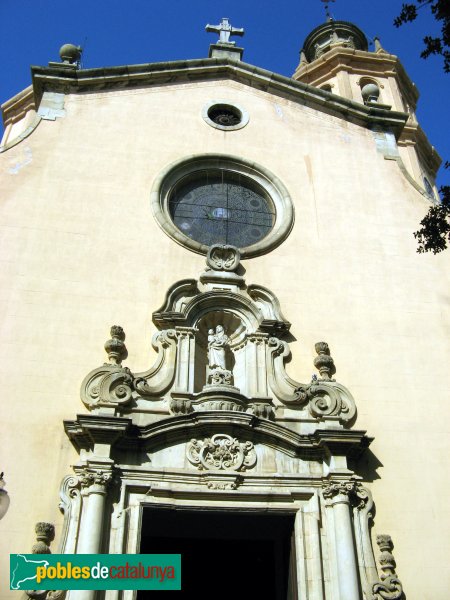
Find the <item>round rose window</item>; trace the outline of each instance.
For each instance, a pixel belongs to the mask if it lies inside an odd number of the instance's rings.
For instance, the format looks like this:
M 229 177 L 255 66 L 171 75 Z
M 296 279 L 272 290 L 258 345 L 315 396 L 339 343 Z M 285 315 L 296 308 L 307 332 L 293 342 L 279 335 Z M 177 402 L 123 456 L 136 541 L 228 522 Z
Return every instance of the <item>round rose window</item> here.
M 229 244 L 239 247 L 245 247 L 261 240 L 271 231 L 274 223 L 274 208 L 264 189 L 249 178 L 237 173 L 225 170 L 205 170 L 196 172 L 181 180 L 173 189 L 169 199 L 169 212 L 176 227 L 188 237 L 202 244 L 209 246 L 213 244 Z

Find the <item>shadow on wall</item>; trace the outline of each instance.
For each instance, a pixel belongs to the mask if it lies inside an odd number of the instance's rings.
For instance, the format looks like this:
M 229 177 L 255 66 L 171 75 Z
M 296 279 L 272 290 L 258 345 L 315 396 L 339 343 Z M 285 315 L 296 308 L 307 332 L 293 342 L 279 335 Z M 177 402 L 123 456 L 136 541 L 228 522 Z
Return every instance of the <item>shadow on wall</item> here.
M 381 478 L 381 476 L 377 473 L 377 469 L 384 466 L 373 452 L 369 448 L 358 458 L 349 460 L 349 468 L 354 471 L 356 475 L 362 477 L 363 481 L 369 483 Z

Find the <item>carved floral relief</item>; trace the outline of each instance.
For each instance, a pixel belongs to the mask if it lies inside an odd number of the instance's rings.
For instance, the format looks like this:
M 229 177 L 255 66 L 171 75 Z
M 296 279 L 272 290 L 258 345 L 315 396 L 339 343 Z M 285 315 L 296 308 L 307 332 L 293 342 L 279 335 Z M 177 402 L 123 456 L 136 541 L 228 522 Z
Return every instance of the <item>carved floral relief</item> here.
M 240 442 L 236 439 L 226 434 L 216 434 L 209 438 L 202 440 L 192 439 L 187 448 L 187 454 L 188 460 L 200 470 L 214 470 L 235 471 L 244 470 L 253 467 L 256 463 L 256 455 L 253 444 L 249 441 L 244 442 Z

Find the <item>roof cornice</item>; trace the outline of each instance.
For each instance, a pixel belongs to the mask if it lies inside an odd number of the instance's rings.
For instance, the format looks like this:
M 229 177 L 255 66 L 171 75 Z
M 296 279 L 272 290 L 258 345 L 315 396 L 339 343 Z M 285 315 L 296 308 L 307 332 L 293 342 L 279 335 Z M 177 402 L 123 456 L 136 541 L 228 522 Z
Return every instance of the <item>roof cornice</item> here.
M 409 116 L 404 113 L 366 106 L 319 89 L 315 87 L 243 62 L 237 62 L 226 59 L 205 58 L 199 59 L 76 70 L 68 69 L 64 65 L 44 67 L 35 66 L 31 68 L 35 102 L 38 107 L 44 91 L 72 93 L 95 92 L 158 85 L 168 85 L 177 83 L 218 79 L 231 79 L 260 90 L 277 95 L 352 122 L 365 128 L 380 127 L 393 132 L 398 138 Z

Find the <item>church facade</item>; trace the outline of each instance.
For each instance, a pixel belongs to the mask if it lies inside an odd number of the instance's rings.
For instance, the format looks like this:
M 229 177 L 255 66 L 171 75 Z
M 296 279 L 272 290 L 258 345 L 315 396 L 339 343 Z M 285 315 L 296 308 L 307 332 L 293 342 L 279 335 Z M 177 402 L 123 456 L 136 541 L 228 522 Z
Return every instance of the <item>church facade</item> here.
M 312 31 L 305 41 L 298 68 L 291 79 L 248 64 L 230 36 L 243 34 L 223 19 L 208 58 L 88 70 L 78 68 L 79 49 L 69 45 L 62 47 L 61 62 L 32 68 L 33 85 L 3 105 L 1 226 L 3 243 L 2 362 L 4 389 L 1 460 L 11 504 L 1 523 L 5 550 L 1 571 L 7 573 L 9 552 L 113 553 L 182 552 L 184 597 L 207 598 L 216 585 L 224 595 L 297 600 L 446 600 L 450 586 L 447 562 L 450 545 L 445 457 L 448 452 L 448 256 L 418 256 L 412 233 L 437 194 L 434 182 L 440 159 L 416 120 L 417 91 L 399 61 L 376 41 L 373 53 L 364 34 L 353 24 L 331 20 Z M 40 597 L 93 600 L 102 596 L 94 591 L 49 592 Z M 107 591 L 106 600 L 134 598 L 133 592 Z M 238 585 L 228 573 L 238 565 L 248 576 Z M 3 586 L 2 599 L 15 596 Z

